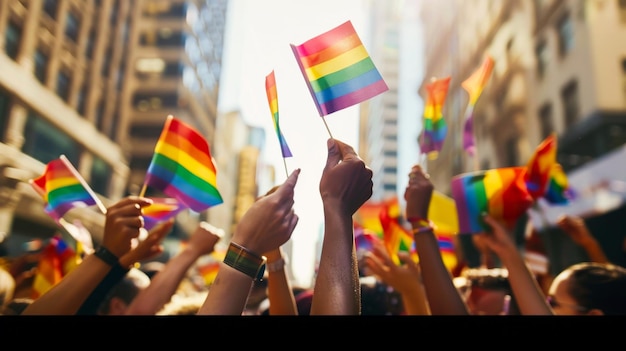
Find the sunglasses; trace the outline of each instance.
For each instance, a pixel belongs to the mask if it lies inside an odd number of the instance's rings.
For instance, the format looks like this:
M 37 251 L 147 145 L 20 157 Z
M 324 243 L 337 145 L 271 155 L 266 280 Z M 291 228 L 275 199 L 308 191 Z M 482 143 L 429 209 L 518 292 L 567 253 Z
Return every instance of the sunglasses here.
M 548 296 L 546 299 L 548 304 L 553 308 L 562 307 L 568 307 L 573 309 L 579 312 L 585 312 L 589 309 L 587 308 L 579 305 L 564 303 L 559 302 L 553 297 L 555 296 Z

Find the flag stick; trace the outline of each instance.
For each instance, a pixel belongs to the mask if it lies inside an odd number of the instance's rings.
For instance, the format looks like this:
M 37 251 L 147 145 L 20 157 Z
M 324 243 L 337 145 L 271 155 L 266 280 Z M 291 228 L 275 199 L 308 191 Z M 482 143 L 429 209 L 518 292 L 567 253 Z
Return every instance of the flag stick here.
M 329 128 L 324 117 L 322 117 L 322 119 L 327 130 L 331 139 L 334 139 L 334 137 L 333 137 Z
M 138 196 L 140 197 L 144 197 L 145 193 L 147 190 L 147 185 L 144 183 Z
M 287 179 L 289 177 L 288 168 L 287 170 L 286 160 L 284 156 L 283 158 L 283 162 L 286 175 Z
M 106 208 L 99 198 L 76 169 L 65 155 L 61 155 L 60 158 L 62 161 L 79 181 L 90 195 L 94 198 L 96 204 L 102 213 L 102 214 L 106 214 L 107 212 Z

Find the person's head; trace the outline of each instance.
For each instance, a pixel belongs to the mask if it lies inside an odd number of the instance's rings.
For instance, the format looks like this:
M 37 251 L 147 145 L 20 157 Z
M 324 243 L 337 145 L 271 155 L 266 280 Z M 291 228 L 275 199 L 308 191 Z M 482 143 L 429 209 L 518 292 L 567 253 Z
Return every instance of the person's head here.
M 626 268 L 608 263 L 584 262 L 570 266 L 557 275 L 550 286 L 548 300 L 556 315 L 578 315 L 582 314 L 595 315 L 626 315 Z
M 174 294 L 170 302 L 163 307 L 156 315 L 197 315 L 200 308 L 205 301 L 208 294 L 208 289 L 207 291 L 199 292 L 187 295 L 182 295 Z
M 467 270 L 464 275 L 465 286 L 461 288 L 468 289 L 463 293 L 466 297 L 466 302 L 472 315 L 500 315 L 504 313 L 509 314 L 519 314 L 517 308 L 508 279 L 508 270 L 500 268 L 476 268 Z M 510 299 L 507 303 L 507 294 Z
M 150 279 L 147 274 L 136 268 L 131 268 L 127 274 L 109 291 L 107 295 L 98 308 L 98 314 L 103 315 L 123 315 L 130 304 L 140 291 L 148 287 L 150 283 Z

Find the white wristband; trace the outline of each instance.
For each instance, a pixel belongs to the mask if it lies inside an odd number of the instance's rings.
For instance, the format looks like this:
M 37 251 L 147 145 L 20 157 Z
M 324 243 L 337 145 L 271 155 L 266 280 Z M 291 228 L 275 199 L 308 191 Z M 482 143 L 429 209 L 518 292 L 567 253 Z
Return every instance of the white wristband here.
M 285 258 L 281 257 L 281 258 L 275 261 L 266 263 L 266 268 L 269 273 L 276 272 L 282 270 L 287 262 Z

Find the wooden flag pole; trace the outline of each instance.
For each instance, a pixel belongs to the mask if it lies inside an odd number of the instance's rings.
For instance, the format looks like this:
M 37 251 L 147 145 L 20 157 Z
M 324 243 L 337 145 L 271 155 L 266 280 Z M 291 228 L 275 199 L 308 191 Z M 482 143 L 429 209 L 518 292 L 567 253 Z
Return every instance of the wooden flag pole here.
M 327 130 L 331 139 L 334 139 L 334 137 L 333 137 L 329 128 L 324 117 L 322 117 L 322 119 Z

